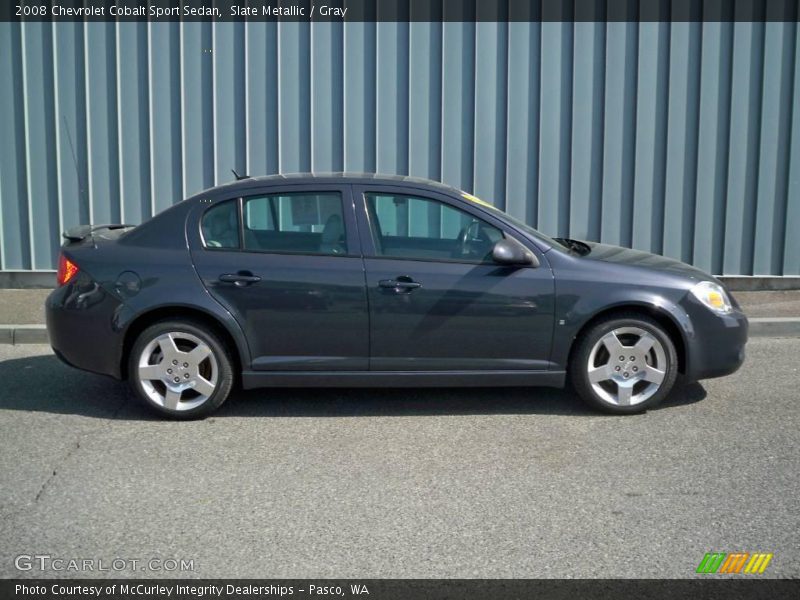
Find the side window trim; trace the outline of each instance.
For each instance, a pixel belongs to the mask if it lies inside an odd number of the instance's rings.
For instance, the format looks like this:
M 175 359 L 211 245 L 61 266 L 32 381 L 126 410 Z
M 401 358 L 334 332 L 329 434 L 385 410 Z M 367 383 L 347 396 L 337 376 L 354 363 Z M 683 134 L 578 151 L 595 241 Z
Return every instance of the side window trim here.
M 239 249 L 241 252 L 245 250 L 244 209 L 244 196 L 239 196 L 236 200 L 238 215 L 239 239 Z
M 368 199 L 368 194 L 371 192 L 364 191 L 362 195 L 368 223 L 368 232 L 373 246 L 373 250 L 372 254 L 375 256 L 381 256 L 380 251 L 380 240 L 382 240 L 383 235 L 382 230 L 375 211 Z

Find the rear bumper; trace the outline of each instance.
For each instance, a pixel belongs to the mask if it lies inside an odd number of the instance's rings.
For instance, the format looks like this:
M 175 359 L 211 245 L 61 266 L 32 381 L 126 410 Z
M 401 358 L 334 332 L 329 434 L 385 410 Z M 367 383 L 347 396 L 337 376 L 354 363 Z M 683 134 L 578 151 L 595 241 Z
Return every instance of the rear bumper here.
M 686 336 L 686 359 L 685 377 L 689 381 L 725 376 L 739 370 L 745 359 L 745 348 L 748 338 L 748 319 L 738 308 L 726 315 L 717 315 L 693 299 L 684 304 L 691 327 Z
M 122 303 L 82 273 L 77 280 L 55 290 L 48 296 L 45 305 L 46 324 L 51 345 L 57 357 L 70 366 L 92 372 L 111 376 L 118 379 L 121 375 L 122 334 L 115 329 L 114 322 Z

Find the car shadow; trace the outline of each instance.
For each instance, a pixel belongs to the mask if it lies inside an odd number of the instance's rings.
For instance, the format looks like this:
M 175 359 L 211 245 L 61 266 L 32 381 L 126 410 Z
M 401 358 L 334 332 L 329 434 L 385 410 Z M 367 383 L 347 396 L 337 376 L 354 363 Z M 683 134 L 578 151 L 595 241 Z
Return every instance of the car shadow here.
M 503 388 L 383 388 L 276 388 L 253 390 L 236 390 L 214 417 L 260 416 L 265 417 L 323 417 L 477 415 L 529 414 L 587 416 L 595 417 L 599 414 L 586 407 L 573 391 L 548 388 L 519 387 Z M 157 416 L 135 398 L 126 384 L 109 378 L 73 369 L 63 364 L 53 355 L 11 359 L 0 362 L 0 410 L 13 410 L 75 415 L 94 418 L 128 420 L 159 420 Z M 706 397 L 705 389 L 698 383 L 678 386 L 657 410 L 698 402 Z

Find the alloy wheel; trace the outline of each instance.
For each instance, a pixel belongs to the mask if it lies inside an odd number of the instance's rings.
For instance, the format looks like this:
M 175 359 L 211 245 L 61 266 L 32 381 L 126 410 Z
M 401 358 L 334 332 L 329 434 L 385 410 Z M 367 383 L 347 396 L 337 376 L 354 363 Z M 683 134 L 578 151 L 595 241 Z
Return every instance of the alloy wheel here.
M 168 332 L 158 336 L 148 343 L 139 356 L 137 374 L 144 392 L 155 404 L 172 411 L 188 411 L 200 406 L 210 398 L 216 389 L 219 377 L 219 368 L 217 360 L 210 346 L 195 335 L 182 332 Z
M 668 366 L 666 353 L 662 344 L 653 334 L 643 328 L 630 326 L 617 328 L 607 333 L 595 343 L 589 355 L 587 367 L 589 381 L 595 393 L 606 402 L 618 406 L 633 406 L 646 401 L 658 391 L 665 377 Z

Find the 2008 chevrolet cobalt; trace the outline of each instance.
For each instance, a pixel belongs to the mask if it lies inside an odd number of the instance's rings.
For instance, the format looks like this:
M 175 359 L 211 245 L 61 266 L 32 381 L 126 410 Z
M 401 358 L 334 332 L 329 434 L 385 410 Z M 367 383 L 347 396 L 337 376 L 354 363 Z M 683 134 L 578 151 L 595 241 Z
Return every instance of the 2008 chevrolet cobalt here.
M 437 183 L 414 178 L 335 174 L 247 178 L 191 196 L 139 226 L 82 226 L 66 232 L 58 272 L 58 287 L 47 299 L 47 328 L 56 355 L 76 367 L 129 380 L 135 393 L 152 408 L 169 417 L 196 418 L 210 414 L 225 401 L 236 382 L 246 388 L 278 386 L 563 386 L 568 378 L 580 396 L 593 407 L 612 413 L 636 413 L 654 406 L 665 398 L 680 373 L 686 382 L 729 374 L 743 364 L 748 322 L 733 298 L 716 278 L 676 260 L 624 248 L 569 239 L 552 239 L 471 195 Z

